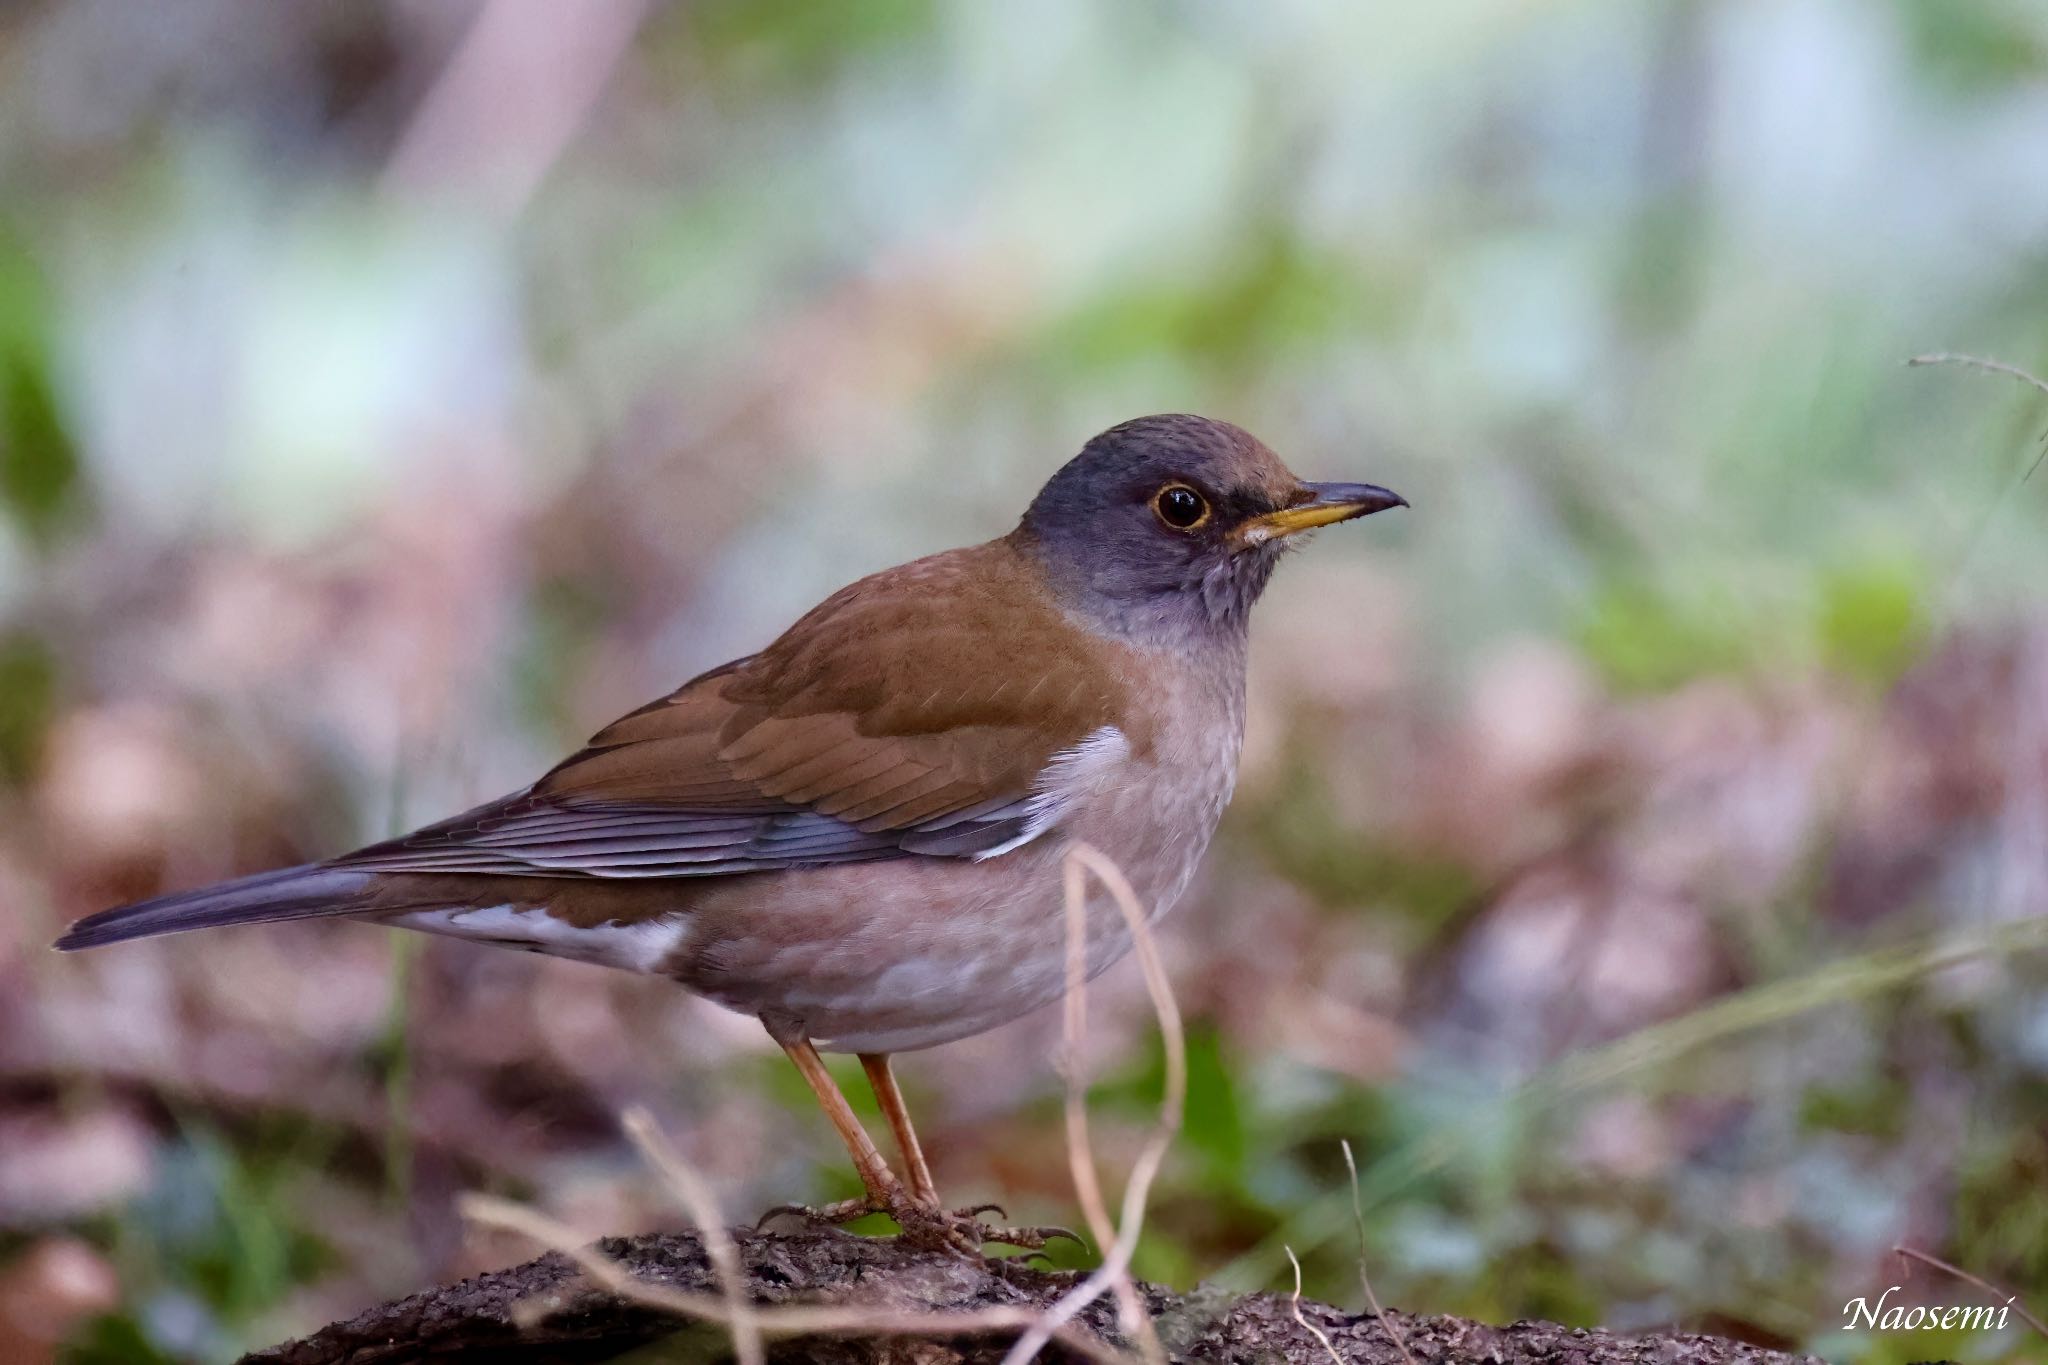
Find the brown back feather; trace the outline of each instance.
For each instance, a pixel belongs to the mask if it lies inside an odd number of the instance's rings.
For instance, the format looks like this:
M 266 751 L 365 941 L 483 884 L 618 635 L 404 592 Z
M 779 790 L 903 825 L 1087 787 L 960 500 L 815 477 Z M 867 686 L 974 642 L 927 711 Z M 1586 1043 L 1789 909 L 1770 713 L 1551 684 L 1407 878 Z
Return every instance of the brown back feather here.
M 764 651 L 685 685 L 666 698 L 607 727 L 533 788 L 534 795 L 565 800 L 704 805 L 772 799 L 849 819 L 868 831 L 904 828 L 993 798 L 1025 796 L 1051 756 L 1105 725 L 1126 725 L 1129 710 L 1121 651 L 1075 628 L 1058 611 L 1033 570 L 1006 540 L 930 557 L 865 579 L 828 598 Z
M 716 669 L 609 725 L 524 793 L 340 860 L 347 865 L 390 870 L 625 876 L 695 875 L 915 853 L 919 843 L 957 856 L 999 846 L 1022 828 L 1022 804 L 1053 755 L 1112 724 L 1142 753 L 1151 737 L 1134 731 L 1126 648 L 1079 629 L 1060 612 L 1033 563 L 1006 539 L 888 569 L 832 595 L 761 652 Z

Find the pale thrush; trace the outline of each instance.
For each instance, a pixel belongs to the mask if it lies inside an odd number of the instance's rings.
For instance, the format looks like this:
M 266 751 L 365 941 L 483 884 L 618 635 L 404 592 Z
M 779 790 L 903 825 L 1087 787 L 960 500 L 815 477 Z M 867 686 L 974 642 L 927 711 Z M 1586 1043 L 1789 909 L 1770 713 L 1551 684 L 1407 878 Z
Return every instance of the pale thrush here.
M 1064 988 L 1063 854 L 1080 840 L 1114 858 L 1156 918 L 1183 892 L 1234 788 L 1244 715 L 1248 614 L 1294 534 L 1405 503 L 1373 484 L 1306 484 L 1241 428 L 1194 415 L 1133 419 L 1096 437 L 1046 483 L 1011 534 L 879 572 L 835 593 L 761 651 L 711 670 L 607 727 L 528 789 L 405 836 L 330 859 L 109 910 L 78 922 L 57 945 L 68 950 L 217 925 L 340 915 L 662 975 L 762 1022 L 807 1079 L 849 1149 L 868 1196 L 827 1211 L 833 1218 L 886 1209 L 910 1232 L 954 1244 L 1042 1239 L 944 1212 L 889 1068 L 888 1054 L 952 1041 L 1006 1023 L 1057 998 Z M 903 1152 L 905 1183 L 892 1173 L 820 1062 L 818 1048 L 858 1053 Z M 1087 970 L 1100 973 L 1130 947 L 1121 917 L 1102 906 L 1089 914 Z

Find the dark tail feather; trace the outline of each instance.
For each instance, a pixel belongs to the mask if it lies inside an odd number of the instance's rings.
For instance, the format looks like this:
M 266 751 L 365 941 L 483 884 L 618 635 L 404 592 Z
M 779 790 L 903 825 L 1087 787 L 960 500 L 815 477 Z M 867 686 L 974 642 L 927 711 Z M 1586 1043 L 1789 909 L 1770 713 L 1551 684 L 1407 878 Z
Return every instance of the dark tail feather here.
M 76 922 L 54 946 L 68 952 L 140 938 L 225 925 L 286 920 L 348 913 L 360 908 L 360 896 L 373 874 L 308 864 L 260 874 L 104 911 Z

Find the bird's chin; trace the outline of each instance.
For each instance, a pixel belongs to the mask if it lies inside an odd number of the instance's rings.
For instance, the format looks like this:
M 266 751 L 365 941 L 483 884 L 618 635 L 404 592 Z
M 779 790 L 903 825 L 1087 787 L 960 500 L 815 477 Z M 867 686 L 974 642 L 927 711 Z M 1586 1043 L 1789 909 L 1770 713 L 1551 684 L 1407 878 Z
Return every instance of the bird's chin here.
M 1197 595 L 1209 624 L 1228 629 L 1243 629 L 1251 610 L 1265 589 L 1280 559 L 1300 537 L 1290 536 L 1246 544 L 1210 566 L 1202 576 Z

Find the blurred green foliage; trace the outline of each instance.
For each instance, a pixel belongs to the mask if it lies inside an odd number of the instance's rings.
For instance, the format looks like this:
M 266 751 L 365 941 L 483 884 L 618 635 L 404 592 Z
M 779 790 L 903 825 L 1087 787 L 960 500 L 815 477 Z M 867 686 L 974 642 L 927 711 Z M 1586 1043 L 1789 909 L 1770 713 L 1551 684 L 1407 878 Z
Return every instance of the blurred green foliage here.
M 686 25 L 699 53 L 718 73 L 767 86 L 770 91 L 800 92 L 814 87 L 842 66 L 934 33 L 937 6 L 930 0 L 860 0 L 856 3 L 817 5 L 798 0 L 715 0 L 686 7 Z
M 218 1357 L 231 1351 L 241 1328 L 256 1322 L 290 1291 L 333 1265 L 333 1258 L 293 1190 L 308 1168 L 317 1168 L 333 1149 L 318 1127 L 288 1120 L 235 1141 L 199 1122 L 184 1125 L 184 1142 L 167 1153 L 153 1187 L 95 1231 L 107 1244 L 133 1306 L 133 1315 L 96 1318 L 83 1326 L 69 1358 L 94 1365 L 131 1365 Z
M 2048 1103 L 2024 1116 L 2032 1122 L 2001 1131 L 1984 1133 L 1957 1173 L 1953 1207 L 1957 1227 L 1968 1230 L 1959 1241 L 1964 1262 L 1999 1282 L 2021 1288 L 2048 1285 L 2048 1126 Z
M 1834 671 L 1884 686 L 1892 685 L 1922 651 L 1930 621 L 1925 596 L 1925 575 L 1910 562 L 1874 559 L 1861 563 L 1844 565 L 1823 577 L 1815 633 L 1821 643 L 1824 662 Z
M 67 518 L 78 515 L 80 468 L 55 387 L 51 295 L 24 239 L 0 222 L 0 495 L 17 524 L 36 542 L 47 542 L 60 532 Z
M 19 782 L 35 769 L 47 731 L 57 712 L 60 682 L 57 663 L 46 639 L 29 631 L 0 636 L 0 695 L 7 697 L 7 704 L 0 708 L 0 774 Z
M 1199 276 L 1105 292 L 1054 325 L 1042 338 L 1040 349 L 1062 375 L 1076 376 L 1157 363 L 1162 356 L 1178 359 L 1227 393 L 1254 375 L 1279 369 L 1351 337 L 1372 335 L 1395 325 L 1400 292 L 1364 278 L 1352 258 L 1320 247 L 1279 224 L 1249 228 L 1233 253 Z
M 1967 97 L 1991 87 L 2019 85 L 2040 80 L 2048 71 L 2048 43 L 2020 6 L 2009 0 L 1896 0 L 1921 69 L 1948 94 Z

